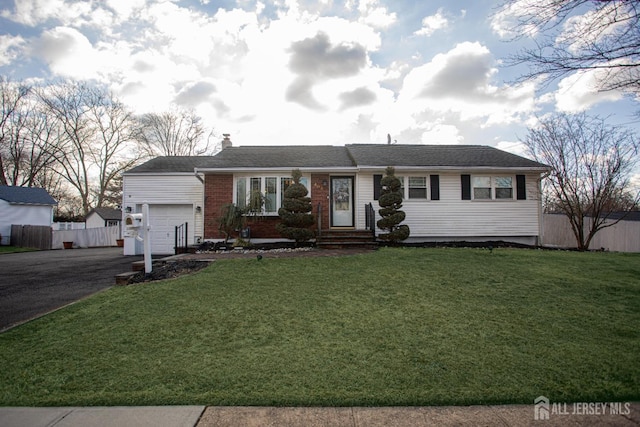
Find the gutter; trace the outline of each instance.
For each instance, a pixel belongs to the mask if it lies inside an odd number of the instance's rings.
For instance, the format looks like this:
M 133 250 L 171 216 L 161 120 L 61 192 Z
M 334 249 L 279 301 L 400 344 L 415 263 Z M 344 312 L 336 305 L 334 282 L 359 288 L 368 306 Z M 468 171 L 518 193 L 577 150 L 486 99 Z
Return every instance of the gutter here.
M 539 211 L 539 226 L 540 234 L 538 238 L 538 246 L 543 246 L 544 242 L 543 238 L 544 236 L 544 213 L 542 205 L 542 188 L 541 184 L 543 180 L 550 176 L 551 172 L 551 169 L 547 168 L 545 172 L 537 179 L 539 199 L 539 203 L 538 207 Z
M 199 173 L 198 168 L 194 168 L 194 174 L 197 179 L 203 184 L 206 182 L 204 180 Z

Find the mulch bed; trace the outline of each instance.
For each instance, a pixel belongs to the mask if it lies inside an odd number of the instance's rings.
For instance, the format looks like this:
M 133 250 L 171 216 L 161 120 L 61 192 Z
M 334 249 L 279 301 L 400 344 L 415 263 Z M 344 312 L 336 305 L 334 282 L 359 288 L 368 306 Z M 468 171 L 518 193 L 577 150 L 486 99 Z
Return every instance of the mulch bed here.
M 247 250 L 241 250 L 206 252 L 182 254 L 163 261 L 155 261 L 151 272 L 148 276 L 142 271 L 128 279 L 128 284 L 141 283 L 174 278 L 195 272 L 208 266 L 210 261 L 226 259 L 251 258 L 259 258 L 263 259 L 276 258 L 305 257 L 332 256 L 341 256 L 352 255 L 371 252 L 371 249 L 362 249 L 358 248 L 350 249 L 329 249 L 302 248 L 298 249 Z

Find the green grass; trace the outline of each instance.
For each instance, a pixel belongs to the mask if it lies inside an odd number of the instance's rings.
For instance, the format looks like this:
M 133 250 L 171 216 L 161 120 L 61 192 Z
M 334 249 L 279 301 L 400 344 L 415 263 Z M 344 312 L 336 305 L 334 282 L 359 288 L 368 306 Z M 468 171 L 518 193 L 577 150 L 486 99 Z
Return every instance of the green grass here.
M 0 246 L 0 255 L 4 254 L 13 253 L 24 252 L 37 251 L 38 249 L 22 247 L 6 246 Z
M 0 335 L 0 405 L 140 405 L 163 404 L 246 405 L 407 405 L 529 403 L 540 394 L 557 401 L 624 401 L 640 399 L 640 255 L 497 249 L 492 252 L 478 249 L 383 249 L 370 254 L 331 258 L 252 259 L 219 261 L 197 274 L 174 280 L 116 288 Z

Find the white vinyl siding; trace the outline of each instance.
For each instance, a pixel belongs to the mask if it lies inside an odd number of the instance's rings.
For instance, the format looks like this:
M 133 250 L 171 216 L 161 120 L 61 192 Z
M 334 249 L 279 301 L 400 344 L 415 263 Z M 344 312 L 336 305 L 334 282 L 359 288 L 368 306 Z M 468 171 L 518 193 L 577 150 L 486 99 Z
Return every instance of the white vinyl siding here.
M 499 203 L 489 200 L 485 202 L 461 200 L 461 186 L 460 173 L 440 173 L 436 171 L 424 175 L 439 174 L 440 201 L 433 201 L 404 199 L 402 208 L 406 214 L 405 224 L 411 228 L 411 237 L 446 238 L 521 236 L 539 236 L 539 207 L 537 183 L 538 174 L 526 174 L 527 200 L 504 200 Z M 373 200 L 373 174 L 359 174 L 358 199 L 361 205 L 371 202 L 376 213 L 380 209 L 378 202 Z M 359 205 L 356 218 L 358 228 L 364 228 L 365 224 L 364 209 Z M 402 173 L 408 176 L 419 176 L 415 173 Z M 487 174 L 482 176 L 496 176 L 500 174 Z
M 149 204 L 151 209 L 155 205 L 173 205 L 182 212 L 180 218 L 189 223 L 189 244 L 193 244 L 196 238 L 203 237 L 204 229 L 203 217 L 204 211 L 204 184 L 192 174 L 145 174 L 143 175 L 125 175 L 123 181 L 123 210 L 130 206 L 134 212 L 144 203 Z M 185 215 L 185 205 L 189 207 L 191 214 Z M 199 213 L 195 210 L 198 206 L 202 208 Z
M 30 205 L 10 204 L 4 200 L 0 200 L 0 232 L 1 244 L 6 245 L 10 245 L 11 225 L 30 225 L 51 226 L 53 223 L 53 206 L 45 205 L 41 206 L 37 205 Z

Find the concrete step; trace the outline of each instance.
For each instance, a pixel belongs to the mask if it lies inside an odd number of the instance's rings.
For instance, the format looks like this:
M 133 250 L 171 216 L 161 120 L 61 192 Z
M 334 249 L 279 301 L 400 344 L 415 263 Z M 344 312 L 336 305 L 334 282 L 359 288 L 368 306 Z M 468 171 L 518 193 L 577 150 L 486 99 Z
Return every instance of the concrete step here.
M 333 249 L 348 248 L 368 248 L 375 249 L 378 245 L 373 234 L 370 230 L 357 230 L 323 230 L 320 236 L 317 237 L 316 244 L 319 248 Z
M 126 285 L 129 283 L 129 279 L 134 276 L 138 274 L 138 271 L 130 271 L 132 272 L 128 272 L 117 274 L 115 277 L 115 281 L 116 285 Z M 144 270 L 144 265 L 143 268 Z

